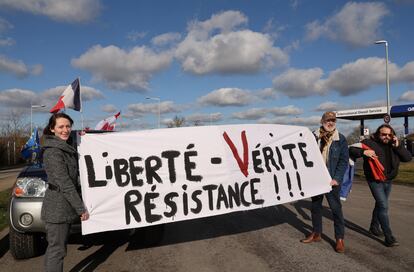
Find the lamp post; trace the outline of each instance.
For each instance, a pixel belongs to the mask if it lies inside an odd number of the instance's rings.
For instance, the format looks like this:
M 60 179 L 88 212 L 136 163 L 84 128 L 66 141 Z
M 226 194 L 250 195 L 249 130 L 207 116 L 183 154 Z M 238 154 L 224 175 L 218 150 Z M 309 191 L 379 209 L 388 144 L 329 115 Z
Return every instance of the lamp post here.
M 388 63 L 388 42 L 385 40 L 379 40 L 374 43 L 376 44 L 383 44 L 385 45 L 386 63 L 386 88 L 387 106 L 387 113 L 390 117 L 390 101 L 389 84 L 389 80 Z
M 145 97 L 147 98 L 145 99 L 158 101 L 158 128 L 160 128 L 160 101 L 161 101 L 159 97 Z
M 31 103 L 31 118 L 30 123 L 31 127 L 30 134 L 32 133 L 33 127 L 32 129 L 33 125 L 32 125 L 33 123 L 32 118 L 33 112 L 33 108 L 42 108 L 47 106 L 43 105 L 32 105 Z

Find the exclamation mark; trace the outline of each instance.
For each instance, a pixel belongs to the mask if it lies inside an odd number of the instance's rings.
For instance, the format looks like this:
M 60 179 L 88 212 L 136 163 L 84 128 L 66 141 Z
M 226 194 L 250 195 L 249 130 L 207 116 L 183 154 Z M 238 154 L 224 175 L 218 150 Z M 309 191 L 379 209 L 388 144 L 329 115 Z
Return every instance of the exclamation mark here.
M 304 192 L 302 191 L 301 178 L 299 173 L 297 171 L 296 174 L 299 190 L 300 188 L 300 195 L 303 196 L 304 196 Z
M 286 172 L 286 176 L 287 182 L 288 187 L 290 196 L 293 197 L 293 194 L 291 190 L 292 188 L 290 176 L 288 172 Z
M 275 191 L 277 196 L 277 200 L 280 200 L 279 191 L 279 187 L 277 177 L 278 176 L 274 175 L 274 179 Z

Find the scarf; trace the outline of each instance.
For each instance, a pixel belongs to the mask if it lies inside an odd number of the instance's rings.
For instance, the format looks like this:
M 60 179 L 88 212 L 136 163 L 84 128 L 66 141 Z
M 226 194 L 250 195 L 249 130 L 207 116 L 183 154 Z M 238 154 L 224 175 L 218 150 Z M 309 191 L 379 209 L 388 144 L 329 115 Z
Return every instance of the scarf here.
M 336 130 L 331 131 L 327 131 L 322 127 L 320 127 L 319 132 L 318 138 L 320 143 L 319 147 L 326 164 L 329 156 L 329 149 L 332 142 L 332 137 L 334 134 Z
M 320 145 L 321 152 L 324 147 L 331 139 L 335 131 L 336 130 L 331 131 L 327 131 L 322 127 L 320 127 L 319 132 L 319 137 L 321 145 L 321 147 Z
M 382 182 L 386 180 L 387 179 L 384 173 L 384 167 L 378 159 L 379 158 L 373 157 L 375 158 L 367 158 L 367 161 L 370 168 L 373 176 L 376 181 L 380 181 Z M 352 145 L 350 146 L 352 146 L 360 148 L 364 150 L 374 150 L 367 145 L 362 143 L 357 143 Z

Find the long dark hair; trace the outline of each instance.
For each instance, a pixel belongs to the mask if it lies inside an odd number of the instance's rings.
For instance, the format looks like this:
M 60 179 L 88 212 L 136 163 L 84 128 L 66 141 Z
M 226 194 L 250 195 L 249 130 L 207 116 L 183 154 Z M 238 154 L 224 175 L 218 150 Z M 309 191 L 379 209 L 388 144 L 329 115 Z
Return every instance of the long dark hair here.
M 56 120 L 59 118 L 63 118 L 68 119 L 71 125 L 72 126 L 74 122 L 70 116 L 64 113 L 61 112 L 59 113 L 51 114 L 53 115 L 49 118 L 48 125 L 44 128 L 43 133 L 43 135 L 55 135 L 51 130 L 55 127 L 56 123 Z
M 376 131 L 373 135 L 373 139 L 377 141 L 379 141 L 380 137 L 380 130 L 383 128 L 387 128 L 391 130 L 391 132 L 393 135 L 394 136 L 396 135 L 395 130 L 388 124 L 383 124 L 379 126 Z

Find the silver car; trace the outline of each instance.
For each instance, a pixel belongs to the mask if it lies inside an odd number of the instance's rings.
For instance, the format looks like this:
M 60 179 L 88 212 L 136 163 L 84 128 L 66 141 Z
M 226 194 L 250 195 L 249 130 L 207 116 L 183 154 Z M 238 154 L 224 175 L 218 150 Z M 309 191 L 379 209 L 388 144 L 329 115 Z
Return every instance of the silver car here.
M 41 218 L 41 211 L 43 200 L 47 186 L 47 175 L 41 164 L 26 166 L 18 175 L 9 203 L 8 217 L 9 225 L 9 235 L 10 251 L 15 259 L 25 259 L 40 255 L 44 252 L 47 244 L 45 237 L 45 225 Z M 152 246 L 157 244 L 161 241 L 164 231 L 164 224 L 141 228 L 138 231 L 144 245 Z M 81 224 L 79 219 L 71 225 L 71 233 L 81 233 Z M 71 139 L 77 139 L 77 131 L 72 131 Z M 88 131 L 85 133 L 101 133 L 104 131 Z M 72 140 L 71 143 L 76 149 L 76 142 Z
M 8 216 L 10 228 L 9 233 L 10 252 L 17 259 L 29 258 L 38 255 L 44 244 L 44 234 L 45 230 L 44 223 L 40 218 L 40 214 L 44 195 L 47 187 L 47 177 L 45 171 L 41 166 L 31 165 L 23 169 L 19 174 L 16 181 L 9 204 L 9 211 Z

